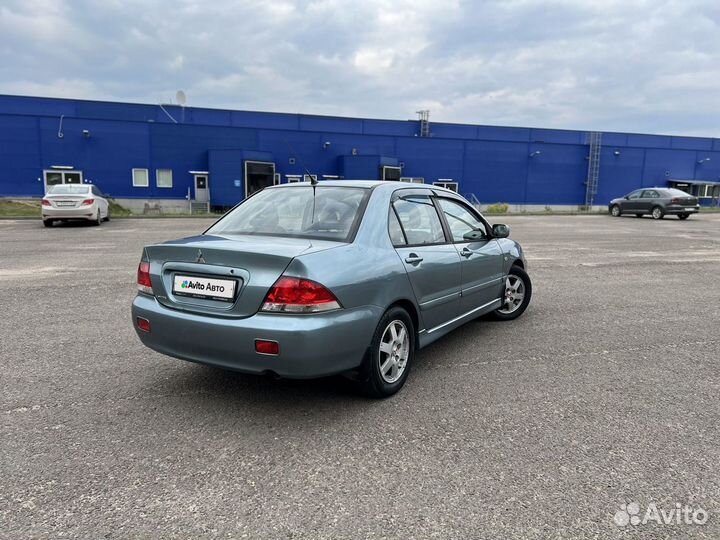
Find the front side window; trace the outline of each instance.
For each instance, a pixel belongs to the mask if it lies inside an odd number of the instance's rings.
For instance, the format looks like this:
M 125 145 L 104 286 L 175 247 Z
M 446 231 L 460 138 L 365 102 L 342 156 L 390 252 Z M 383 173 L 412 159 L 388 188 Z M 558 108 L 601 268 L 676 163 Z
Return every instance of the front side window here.
M 479 231 L 486 237 L 486 232 L 484 224 L 468 209 L 461 204 L 447 199 L 439 199 L 440 206 L 447 221 L 452 235 L 453 242 L 465 242 L 470 241 L 465 237 L 469 233 Z
M 445 238 L 440 219 L 433 203 L 429 196 L 423 195 L 414 195 L 395 201 L 393 205 L 396 211 L 406 238 L 408 245 L 423 245 L 445 243 Z
M 149 187 L 149 183 L 148 170 L 141 168 L 132 169 L 132 183 L 133 187 Z
M 632 199 L 637 199 L 640 197 L 641 191 L 637 191 L 633 192 L 628 195 L 628 199 L 634 200 Z
M 369 190 L 362 188 L 323 186 L 314 187 L 301 185 L 288 188 L 274 188 L 266 189 L 246 200 L 208 230 L 206 234 L 234 234 L 267 235 L 325 239 L 344 242 L 348 241 L 361 217 Z
M 172 171 L 171 169 L 158 169 L 156 172 L 156 184 L 158 188 L 172 188 L 173 184 Z

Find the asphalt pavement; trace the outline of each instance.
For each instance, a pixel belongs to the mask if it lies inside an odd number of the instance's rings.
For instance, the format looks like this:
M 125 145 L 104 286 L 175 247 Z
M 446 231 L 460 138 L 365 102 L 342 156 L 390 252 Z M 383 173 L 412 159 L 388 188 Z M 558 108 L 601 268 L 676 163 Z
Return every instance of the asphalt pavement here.
M 0 538 L 250 538 L 254 539 L 687 538 L 720 538 L 720 214 L 704 214 L 685 221 L 589 216 L 515 216 L 492 219 L 509 223 L 527 253 L 535 295 L 527 312 L 515 322 L 474 321 L 419 352 L 406 387 L 390 400 L 376 401 L 361 397 L 344 380 L 290 381 L 239 375 L 164 357 L 141 346 L 132 327 L 129 307 L 136 290 L 135 273 L 143 244 L 201 232 L 210 222 L 200 219 L 117 219 L 101 226 L 42 226 L 40 220 L 0 220 Z M 680 505 L 705 524 L 646 519 L 653 507 L 667 516 Z

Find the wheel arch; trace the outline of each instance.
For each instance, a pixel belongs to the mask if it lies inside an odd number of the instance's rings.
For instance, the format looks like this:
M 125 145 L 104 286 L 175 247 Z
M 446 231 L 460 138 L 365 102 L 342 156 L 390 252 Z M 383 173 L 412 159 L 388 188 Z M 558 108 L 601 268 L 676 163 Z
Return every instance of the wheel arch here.
M 419 314 L 414 303 L 408 299 L 402 298 L 404 299 L 397 299 L 389 305 L 386 311 L 391 309 L 394 307 L 401 307 L 408 313 L 413 323 L 415 338 L 415 345 L 416 349 L 419 348 L 419 335 L 420 325 Z

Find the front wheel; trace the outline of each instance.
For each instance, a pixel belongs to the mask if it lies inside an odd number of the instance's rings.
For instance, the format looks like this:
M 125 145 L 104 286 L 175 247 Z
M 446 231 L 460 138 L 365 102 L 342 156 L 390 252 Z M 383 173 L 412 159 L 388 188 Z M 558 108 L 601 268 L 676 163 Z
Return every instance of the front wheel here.
M 53 220 L 49 219 L 44 219 L 43 221 L 43 225 L 46 227 L 52 227 L 53 225 Z
M 507 275 L 503 295 L 501 299 L 502 305 L 491 314 L 495 319 L 505 321 L 516 319 L 526 310 L 531 298 L 532 292 L 532 286 L 531 281 L 528 275 L 523 269 L 518 266 L 513 266 Z
M 386 312 L 381 319 L 374 334 L 366 359 L 363 379 L 360 383 L 363 391 L 370 396 L 378 398 L 386 398 L 396 393 L 404 384 L 407 379 L 414 356 L 415 350 L 415 332 L 412 320 L 405 310 L 399 307 L 393 307 Z
M 621 215 L 621 210 L 619 205 L 616 204 L 612 206 L 610 212 L 613 217 L 620 217 Z
M 685 214 L 678 214 L 678 218 L 682 220 L 688 219 L 689 218 L 689 214 L 683 213 Z
M 653 219 L 658 220 L 662 219 L 664 217 L 664 213 L 663 209 L 659 206 L 655 206 L 652 210 L 651 214 L 652 214 Z

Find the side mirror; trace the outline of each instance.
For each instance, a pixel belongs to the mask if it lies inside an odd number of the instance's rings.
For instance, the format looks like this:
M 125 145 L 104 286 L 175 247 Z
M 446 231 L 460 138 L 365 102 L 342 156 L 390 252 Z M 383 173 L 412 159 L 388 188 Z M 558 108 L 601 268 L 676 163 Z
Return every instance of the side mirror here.
M 496 238 L 505 238 L 509 237 L 510 233 L 510 226 L 503 224 L 495 224 L 492 228 L 493 236 Z

